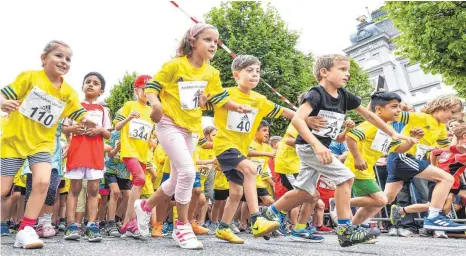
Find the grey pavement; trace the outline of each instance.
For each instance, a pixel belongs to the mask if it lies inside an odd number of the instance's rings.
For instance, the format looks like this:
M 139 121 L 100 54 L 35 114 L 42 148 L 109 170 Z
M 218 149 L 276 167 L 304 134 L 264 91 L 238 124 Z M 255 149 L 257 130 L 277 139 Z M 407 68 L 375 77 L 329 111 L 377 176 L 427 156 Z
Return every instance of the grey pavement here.
M 205 250 L 196 251 L 179 249 L 171 236 L 157 239 L 151 238 L 144 240 L 136 240 L 132 238 L 105 238 L 101 243 L 90 243 L 83 238 L 79 241 L 65 241 L 61 235 L 45 240 L 45 247 L 41 249 L 29 250 L 13 248 L 13 237 L 1 237 L 1 255 L 84 255 L 88 256 L 95 255 L 111 255 L 115 256 L 142 255 L 146 256 L 153 255 L 220 255 L 224 256 L 231 255 L 304 255 L 387 255 L 391 256 L 398 255 L 426 256 L 431 255 L 448 255 L 455 256 L 466 255 L 466 239 L 438 239 L 415 236 L 410 238 L 394 237 L 383 235 L 378 238 L 378 242 L 374 245 L 364 244 L 343 248 L 338 245 L 336 235 L 328 234 L 324 242 L 319 244 L 295 242 L 283 237 L 273 238 L 268 241 L 261 238 L 254 238 L 248 234 L 239 235 L 245 240 L 245 244 L 241 245 L 230 244 L 216 239 L 214 235 L 200 236 L 199 239 L 203 242 Z

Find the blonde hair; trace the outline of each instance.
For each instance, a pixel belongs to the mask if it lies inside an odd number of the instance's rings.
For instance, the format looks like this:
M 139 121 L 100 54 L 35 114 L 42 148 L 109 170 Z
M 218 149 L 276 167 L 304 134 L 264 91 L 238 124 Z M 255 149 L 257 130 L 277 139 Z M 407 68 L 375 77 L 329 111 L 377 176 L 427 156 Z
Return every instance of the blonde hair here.
M 456 106 L 458 106 L 460 111 L 461 110 L 463 109 L 463 104 L 461 100 L 457 97 L 453 95 L 444 95 L 436 98 L 426 103 L 426 105 L 420 110 L 423 112 L 427 114 L 431 114 L 439 110 L 452 109 Z M 458 111 L 454 111 L 455 114 Z
M 202 32 L 207 29 L 212 29 L 218 32 L 217 27 L 216 29 L 213 25 L 202 23 L 198 23 L 186 31 L 185 35 L 183 37 L 177 50 L 177 57 L 181 57 L 186 56 L 192 54 L 192 43 L 197 39 L 198 35 Z
M 461 139 L 462 138 L 465 133 L 466 135 L 466 124 L 462 123 L 460 124 L 454 128 L 453 132 L 455 136 L 457 139 Z
M 72 48 L 69 45 L 62 41 L 56 40 L 52 40 L 48 42 L 44 48 L 42 54 L 40 55 L 45 56 L 46 56 L 51 52 L 56 49 L 60 45 L 70 49 Z M 41 65 L 44 66 L 44 64 Z
M 336 61 L 349 61 L 348 57 L 344 55 L 338 54 L 328 54 L 330 55 L 325 55 L 319 56 L 316 60 L 314 64 L 313 70 L 316 80 L 320 82 L 322 79 L 322 77 L 320 73 L 320 69 L 324 68 L 328 70 L 330 70 L 334 65 Z

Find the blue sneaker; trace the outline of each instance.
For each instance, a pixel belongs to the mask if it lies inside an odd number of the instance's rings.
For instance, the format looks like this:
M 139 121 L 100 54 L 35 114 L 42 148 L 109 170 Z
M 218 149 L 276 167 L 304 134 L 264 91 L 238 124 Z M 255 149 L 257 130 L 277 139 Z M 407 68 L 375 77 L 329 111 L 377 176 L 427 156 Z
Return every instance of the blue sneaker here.
M 296 230 L 298 229 L 292 229 L 291 232 L 290 236 L 291 240 L 296 241 L 303 242 L 316 243 L 320 243 L 324 241 L 324 237 L 316 235 L 314 235 L 315 231 L 315 227 L 312 231 L 312 229 L 302 229 Z
M 81 238 L 80 229 L 76 223 L 72 223 L 67 229 L 65 232 L 64 239 L 67 240 L 78 240 Z
M 5 222 L 1 222 L 1 236 L 10 236 L 10 232 L 8 224 Z
M 88 241 L 91 242 L 99 242 L 102 240 L 102 236 L 101 236 L 99 227 L 94 223 L 93 223 L 89 225 L 90 226 L 86 228 L 86 236 L 88 237 Z
M 162 231 L 162 235 L 165 236 L 171 233 L 172 232 L 173 232 L 174 227 L 173 223 L 169 223 L 165 222 L 163 225 Z
M 443 231 L 466 231 L 466 225 L 455 223 L 453 220 L 449 219 L 442 215 L 438 215 L 438 216 L 432 219 L 425 218 L 424 221 L 424 227 L 426 230 Z

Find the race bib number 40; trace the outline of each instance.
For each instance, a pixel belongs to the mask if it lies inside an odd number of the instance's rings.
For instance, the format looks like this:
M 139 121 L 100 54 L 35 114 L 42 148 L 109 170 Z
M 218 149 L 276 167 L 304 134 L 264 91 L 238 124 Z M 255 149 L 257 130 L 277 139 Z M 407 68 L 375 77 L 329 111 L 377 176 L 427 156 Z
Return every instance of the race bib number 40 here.
M 392 140 L 390 136 L 382 131 L 380 130 L 378 130 L 374 139 L 371 145 L 371 148 L 375 150 L 380 152 L 387 153 L 389 148 L 389 146 Z
M 182 109 L 187 110 L 198 109 L 200 106 L 199 99 L 200 97 L 207 85 L 207 81 L 190 81 L 188 82 L 178 82 L 179 94 L 180 101 L 181 107 Z
M 29 93 L 19 108 L 19 112 L 25 116 L 49 128 L 56 124 L 65 108 L 66 103 L 48 94 L 44 91 L 37 87 L 34 87 Z
M 331 137 L 329 138 L 335 139 L 340 132 L 342 126 L 344 122 L 345 116 L 345 114 L 338 113 L 325 110 L 320 110 L 318 114 L 318 116 L 323 116 L 327 121 L 327 127 L 320 129 L 319 131 L 313 130 L 313 133 L 322 137 Z
M 132 138 L 147 141 L 150 137 L 152 130 L 153 125 L 146 121 L 138 119 L 133 119 L 130 121 L 129 128 L 129 137 Z
M 254 122 L 258 111 L 257 109 L 253 109 L 251 113 L 240 113 L 233 111 L 228 111 L 227 124 L 226 128 L 229 130 L 238 132 L 249 133 Z

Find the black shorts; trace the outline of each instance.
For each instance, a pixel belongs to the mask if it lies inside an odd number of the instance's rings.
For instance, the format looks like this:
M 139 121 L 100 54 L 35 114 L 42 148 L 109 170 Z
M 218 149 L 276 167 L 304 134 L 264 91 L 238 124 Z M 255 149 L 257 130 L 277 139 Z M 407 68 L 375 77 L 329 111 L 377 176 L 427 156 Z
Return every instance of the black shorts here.
M 430 165 L 427 161 L 415 159 L 412 155 L 409 154 L 391 153 L 387 160 L 387 168 L 388 172 L 387 183 L 391 183 L 400 181 L 409 182 L 416 176 L 422 172 Z
M 26 194 L 26 189 L 25 187 L 17 186 L 15 184 L 14 188 L 14 192 L 20 192 L 22 196 L 25 196 Z
M 112 183 L 117 183 L 119 187 L 120 190 L 131 190 L 131 180 L 127 179 L 122 179 L 118 178 L 115 174 L 107 173 L 105 173 L 104 176 L 105 180 L 105 184 L 108 185 Z
M 59 185 L 58 188 L 60 189 L 65 187 L 66 183 L 66 181 L 65 180 L 61 180 Z
M 299 173 L 294 173 L 296 174 L 279 174 L 281 179 L 281 184 L 289 191 L 294 189 L 293 185 L 292 185 L 296 179 Z
M 217 159 L 224 174 L 226 176 L 227 180 L 235 183 L 242 186 L 244 182 L 244 175 L 239 171 L 235 169 L 239 163 L 247 158 L 238 150 L 234 148 L 230 148 L 219 155 L 218 154 Z
M 227 200 L 227 199 L 229 196 L 229 190 L 220 190 L 214 189 L 214 200 Z
M 265 188 L 256 188 L 258 198 L 259 202 L 260 200 L 261 202 L 260 197 L 265 196 L 270 196 L 270 195 L 267 189 Z M 243 195 L 241 199 L 241 201 L 246 202 L 245 194 L 243 192 Z

